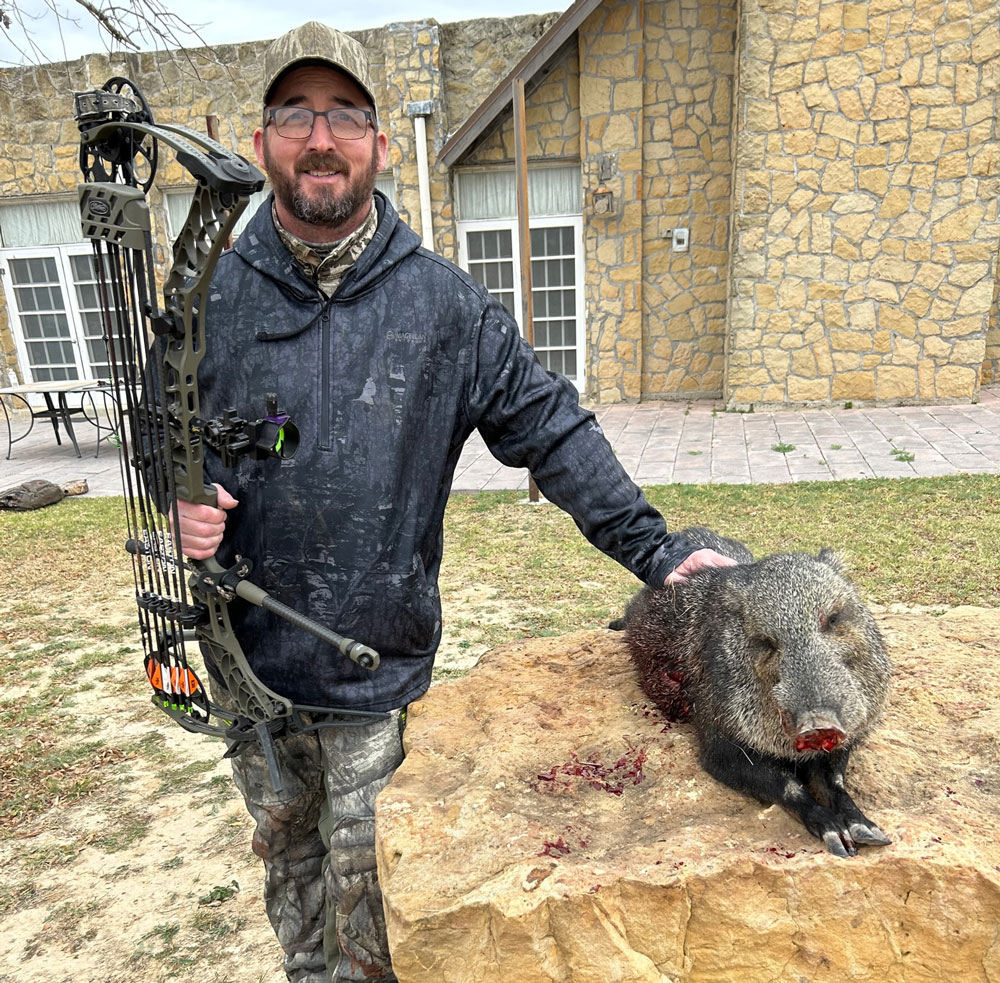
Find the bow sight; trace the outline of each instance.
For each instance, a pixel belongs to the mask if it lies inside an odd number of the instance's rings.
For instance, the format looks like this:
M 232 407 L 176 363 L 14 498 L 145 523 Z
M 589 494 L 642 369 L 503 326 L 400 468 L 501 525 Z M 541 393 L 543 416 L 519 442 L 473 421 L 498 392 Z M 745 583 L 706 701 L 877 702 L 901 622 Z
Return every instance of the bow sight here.
M 218 453 L 225 468 L 232 468 L 240 456 L 247 455 L 258 461 L 271 457 L 283 459 L 291 458 L 297 450 L 299 442 L 299 430 L 287 415 L 279 412 L 276 394 L 266 394 L 266 417 L 250 422 L 236 415 L 235 407 L 225 410 L 222 415 L 205 423 L 203 430 L 205 443 Z
M 74 114 L 81 132 L 80 165 L 86 181 L 79 189 L 82 231 L 91 240 L 118 411 L 117 431 L 122 443 L 121 465 L 138 612 L 153 702 L 188 730 L 227 737 L 234 752 L 256 739 L 264 751 L 276 791 L 282 787 L 272 744 L 276 737 L 309 729 L 298 711 L 330 711 L 341 715 L 380 716 L 335 708 L 301 707 L 267 687 L 252 670 L 231 627 L 228 604 L 239 596 L 329 643 L 363 669 L 377 669 L 379 653 L 322 625 L 281 603 L 247 579 L 253 563 L 241 556 L 227 569 L 214 558 L 185 561 L 172 530 L 180 527 L 177 500 L 217 506 L 217 493 L 204 471 L 204 445 L 214 449 L 228 468 L 243 454 L 262 460 L 291 458 L 299 444 L 299 429 L 278 407 L 277 395 L 266 394 L 264 416 L 251 422 L 229 408 L 219 417 L 204 421 L 199 412 L 198 368 L 212 332 L 204 323 L 211 277 L 223 248 L 251 195 L 263 188 L 264 176 L 244 158 L 187 127 L 156 123 L 143 95 L 131 80 L 115 77 L 99 90 L 75 94 Z M 150 210 L 146 196 L 155 179 L 161 141 L 197 182 L 188 216 L 173 245 L 173 261 L 163 280 L 162 307 L 156 301 Z M 185 644 L 193 634 L 224 686 L 233 711 L 215 706 L 187 661 Z

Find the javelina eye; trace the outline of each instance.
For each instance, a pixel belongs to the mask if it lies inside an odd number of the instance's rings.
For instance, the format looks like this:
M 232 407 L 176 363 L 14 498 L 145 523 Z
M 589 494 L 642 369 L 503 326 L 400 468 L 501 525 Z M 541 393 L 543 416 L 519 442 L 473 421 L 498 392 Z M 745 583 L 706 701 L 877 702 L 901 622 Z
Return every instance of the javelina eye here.
M 828 613 L 821 613 L 819 619 L 820 629 L 824 631 L 833 629 L 840 622 L 841 612 L 837 611 L 833 611 Z
M 770 674 L 776 665 L 779 655 L 779 649 L 771 639 L 760 637 L 752 638 L 753 659 L 756 672 L 760 675 Z

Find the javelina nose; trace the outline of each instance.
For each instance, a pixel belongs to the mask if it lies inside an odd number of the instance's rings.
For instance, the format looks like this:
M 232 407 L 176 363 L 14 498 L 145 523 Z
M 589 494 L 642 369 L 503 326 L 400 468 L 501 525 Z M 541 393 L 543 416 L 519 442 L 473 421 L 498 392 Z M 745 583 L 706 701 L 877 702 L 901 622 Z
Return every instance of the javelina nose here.
M 816 750 L 831 752 L 844 741 L 846 734 L 837 717 L 833 713 L 813 712 L 801 716 L 796 722 L 791 734 L 797 751 Z

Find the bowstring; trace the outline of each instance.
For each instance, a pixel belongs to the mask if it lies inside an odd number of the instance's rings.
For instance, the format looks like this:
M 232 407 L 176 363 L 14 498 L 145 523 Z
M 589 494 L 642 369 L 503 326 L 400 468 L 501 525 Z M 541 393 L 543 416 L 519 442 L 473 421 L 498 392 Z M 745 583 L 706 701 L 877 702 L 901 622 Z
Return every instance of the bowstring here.
M 94 259 L 102 303 L 101 310 L 117 409 L 117 431 L 119 439 L 119 467 L 125 495 L 125 513 L 128 536 L 133 543 L 140 543 L 148 526 L 143 504 L 134 487 L 132 469 L 129 463 L 130 429 L 136 425 L 136 408 L 134 396 L 135 370 L 134 352 L 128 334 L 122 330 L 122 312 L 119 301 L 122 293 L 119 246 L 92 239 Z M 136 604 L 145 659 L 152 658 L 152 612 L 141 604 Z M 132 564 L 136 601 L 151 593 L 152 584 L 146 578 L 147 565 L 134 557 Z M 112 291 L 114 295 L 114 303 L 109 295 Z
M 188 713 L 207 712 L 207 697 L 197 676 L 188 666 L 182 621 L 169 615 L 168 606 L 189 611 L 179 536 L 172 536 L 169 518 L 156 504 L 169 505 L 175 530 L 180 526 L 172 470 L 167 464 L 164 452 L 166 425 L 154 389 L 149 383 L 153 374 L 162 382 L 162 372 L 151 373 L 144 312 L 150 311 L 149 300 L 156 295 L 152 264 L 146 264 L 142 252 L 107 243 L 105 254 L 96 240 L 94 246 L 104 305 L 105 326 L 116 394 L 119 404 L 120 465 L 126 496 L 126 525 L 135 549 L 133 567 L 147 676 L 157 699 Z M 197 708 L 195 698 L 200 692 L 205 705 Z M 121 417 L 127 415 L 128 425 L 124 427 Z
M 154 300 L 156 294 L 152 263 L 147 264 L 145 257 L 153 251 L 149 232 L 145 233 L 146 253 L 135 250 L 130 258 L 128 283 L 130 287 L 133 330 L 136 346 L 143 353 L 142 378 L 142 419 L 145 424 L 145 439 L 149 441 L 149 456 L 144 469 L 147 507 L 154 521 L 149 544 L 154 565 L 162 579 L 158 589 L 159 596 L 170 600 L 183 611 L 188 610 L 184 575 L 184 562 L 180 550 L 179 515 L 172 468 L 168 466 L 170 436 L 166 418 L 167 406 L 162 394 L 162 374 L 155 360 L 146 357 L 156 346 L 169 343 L 169 339 L 154 337 L 151 343 L 147 341 L 146 319 L 155 316 Z M 164 615 L 159 622 L 156 648 L 160 670 L 160 687 L 151 677 L 151 683 L 162 691 L 174 708 L 192 712 L 192 699 L 199 685 L 191 686 L 192 674 L 187 663 L 183 625 L 181 620 Z M 153 384 L 154 378 L 159 387 L 159 394 Z M 184 698 L 179 706 L 176 696 Z

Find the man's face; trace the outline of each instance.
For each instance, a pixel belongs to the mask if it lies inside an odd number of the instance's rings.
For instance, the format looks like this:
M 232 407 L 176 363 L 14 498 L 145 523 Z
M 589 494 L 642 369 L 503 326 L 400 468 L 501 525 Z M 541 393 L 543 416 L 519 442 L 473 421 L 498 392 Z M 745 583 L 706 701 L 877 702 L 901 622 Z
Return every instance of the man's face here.
M 376 175 L 385 164 L 388 138 L 369 127 L 361 139 L 345 139 L 334 137 L 325 119 L 318 116 L 307 139 L 290 139 L 279 135 L 272 120 L 254 133 L 254 144 L 258 162 L 268 174 L 275 194 L 278 217 L 283 227 L 296 236 L 310 242 L 328 242 L 343 238 L 359 226 L 368 214 Z M 328 67 L 307 65 L 292 70 L 279 80 L 268 102 L 268 107 L 299 106 L 322 112 L 340 107 L 371 108 L 361 88 L 346 75 Z

